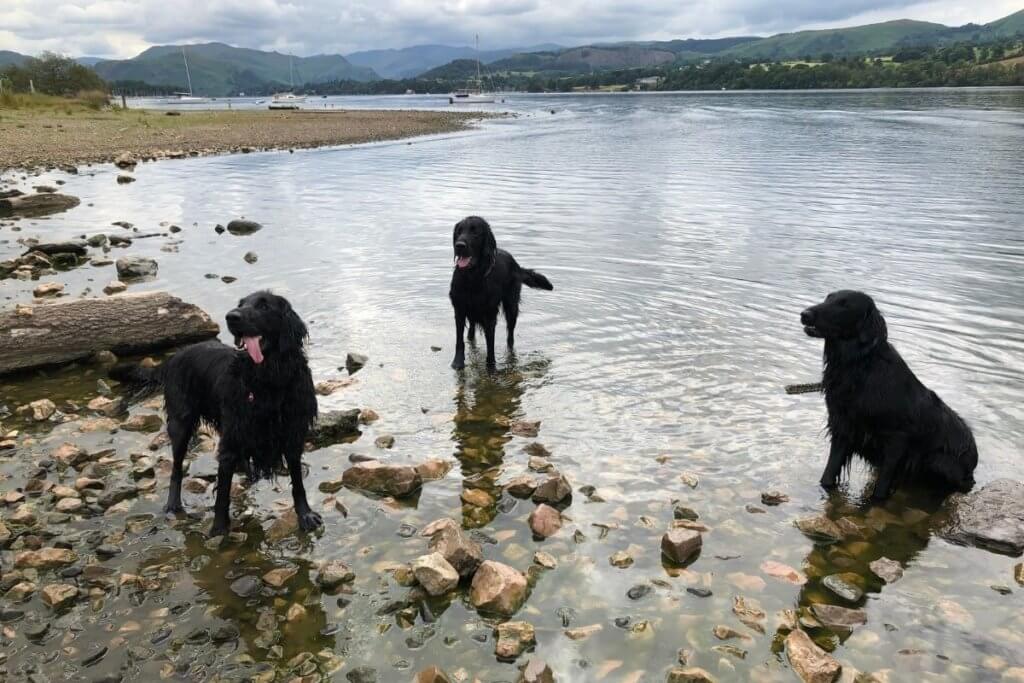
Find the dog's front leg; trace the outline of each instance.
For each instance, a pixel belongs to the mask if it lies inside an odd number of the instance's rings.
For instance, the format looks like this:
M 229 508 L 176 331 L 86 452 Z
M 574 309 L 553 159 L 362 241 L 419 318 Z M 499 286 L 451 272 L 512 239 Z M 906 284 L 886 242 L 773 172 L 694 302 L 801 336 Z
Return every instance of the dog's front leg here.
M 291 483 L 294 507 L 300 529 L 304 531 L 312 531 L 322 526 L 323 522 L 321 516 L 310 508 L 302 480 L 301 447 L 297 450 L 291 449 L 285 456 L 289 471 Z
M 456 347 L 455 356 L 452 362 L 451 367 L 456 370 L 462 370 L 465 366 L 465 352 L 464 331 L 466 319 L 465 314 L 457 310 L 455 315 L 456 323 Z
M 820 480 L 821 486 L 828 490 L 835 489 L 838 485 L 843 466 L 852 454 L 850 450 L 838 439 L 833 437 L 831 442 L 829 458 Z
M 218 456 L 218 467 L 214 513 L 214 520 L 209 535 L 215 537 L 226 535 L 230 529 L 229 511 L 230 507 L 230 493 L 237 457 L 232 453 L 221 451 Z
M 484 329 L 487 349 L 487 355 L 486 364 L 489 371 L 496 370 L 495 347 L 495 339 L 496 317 L 487 320 L 484 325 Z

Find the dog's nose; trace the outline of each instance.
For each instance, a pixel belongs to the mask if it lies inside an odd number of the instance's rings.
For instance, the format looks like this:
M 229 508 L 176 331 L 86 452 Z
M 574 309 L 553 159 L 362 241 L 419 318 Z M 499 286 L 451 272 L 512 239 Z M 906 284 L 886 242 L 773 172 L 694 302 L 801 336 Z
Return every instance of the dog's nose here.
M 229 324 L 241 322 L 242 315 L 237 309 L 233 309 L 226 314 L 225 319 Z
M 454 246 L 455 246 L 456 251 L 464 251 L 467 247 L 467 245 L 465 241 L 457 241 Z
M 809 308 L 805 310 L 801 313 L 800 320 L 803 325 L 812 325 L 814 321 L 815 316 L 813 310 Z

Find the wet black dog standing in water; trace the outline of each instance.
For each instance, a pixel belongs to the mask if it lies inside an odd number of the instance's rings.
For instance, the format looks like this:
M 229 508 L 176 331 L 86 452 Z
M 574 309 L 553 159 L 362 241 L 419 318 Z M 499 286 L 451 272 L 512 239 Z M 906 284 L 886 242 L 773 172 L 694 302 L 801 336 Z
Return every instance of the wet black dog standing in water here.
M 828 414 L 828 427 L 831 437 L 831 451 L 820 483 L 826 488 L 835 487 L 843 470 L 856 453 L 879 471 L 871 498 L 877 500 L 887 499 L 898 484 L 903 482 L 927 486 L 947 492 L 951 490 L 969 491 L 974 483 L 973 473 L 979 456 L 968 424 L 935 394 L 920 382 L 888 340 L 886 322 L 869 295 L 855 291 L 839 291 L 828 295 L 824 302 L 802 312 L 801 319 L 806 335 L 825 339 L 823 385 Z
M 477 324 L 483 328 L 486 340 L 488 370 L 496 367 L 494 345 L 495 330 L 499 308 L 503 309 L 507 331 L 507 344 L 510 349 L 514 347 L 514 332 L 518 316 L 522 285 L 550 291 L 553 287 L 546 277 L 532 270 L 522 268 L 509 253 L 497 247 L 494 235 L 487 221 L 477 216 L 469 216 L 455 225 L 453 237 L 455 264 L 449 295 L 454 308 L 456 323 L 456 350 L 452 365 L 453 369 L 462 369 L 465 365 L 464 328 L 469 323 L 468 339 L 473 343 Z
M 294 506 L 301 529 L 309 531 L 322 525 L 321 517 L 310 509 L 303 484 L 301 459 L 305 441 L 318 412 L 311 374 L 304 351 L 307 327 L 285 298 L 263 291 L 246 296 L 226 317 L 227 326 L 235 341 L 235 348 L 213 340 L 188 347 L 157 368 L 148 369 L 133 365 L 116 367 L 110 373 L 113 378 L 126 383 L 164 389 L 167 429 L 173 449 L 173 469 L 165 511 L 170 514 L 182 513 L 181 491 L 184 457 L 201 419 L 215 427 L 220 435 L 214 521 L 209 535 L 218 536 L 228 533 L 231 480 L 236 470 L 245 469 L 253 479 L 267 478 L 284 463 L 290 475 Z

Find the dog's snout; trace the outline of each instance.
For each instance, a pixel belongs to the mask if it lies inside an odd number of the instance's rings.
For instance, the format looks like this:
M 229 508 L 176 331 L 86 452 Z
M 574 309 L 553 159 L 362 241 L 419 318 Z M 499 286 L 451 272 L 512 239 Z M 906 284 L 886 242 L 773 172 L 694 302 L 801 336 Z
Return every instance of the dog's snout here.
M 455 242 L 455 250 L 461 252 L 467 250 L 467 244 L 464 240 L 460 240 Z
M 813 325 L 815 317 L 815 313 L 812 308 L 808 308 L 801 313 L 800 318 L 802 324 L 807 325 Z
M 242 316 L 240 312 L 236 309 L 233 309 L 227 313 L 225 317 L 227 323 L 232 324 L 241 322 Z

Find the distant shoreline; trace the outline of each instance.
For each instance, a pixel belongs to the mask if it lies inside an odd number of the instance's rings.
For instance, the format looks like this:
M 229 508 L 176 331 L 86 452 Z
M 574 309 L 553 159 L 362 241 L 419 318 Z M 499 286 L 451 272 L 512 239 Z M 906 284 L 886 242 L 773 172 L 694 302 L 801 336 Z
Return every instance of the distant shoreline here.
M 139 161 L 260 151 L 323 147 L 393 140 L 467 130 L 473 122 L 494 116 L 488 113 L 403 110 L 353 110 L 276 112 L 268 111 L 205 111 L 185 112 L 175 115 L 151 110 L 77 111 L 18 109 L 0 109 L 0 172 L 22 169 L 62 168 L 66 170 L 83 165 L 112 162 L 124 152 Z

